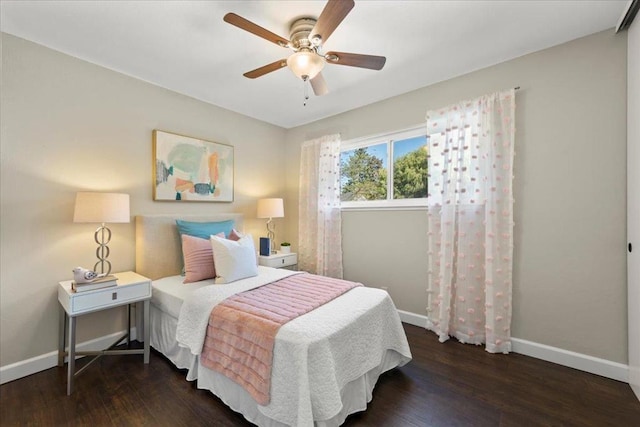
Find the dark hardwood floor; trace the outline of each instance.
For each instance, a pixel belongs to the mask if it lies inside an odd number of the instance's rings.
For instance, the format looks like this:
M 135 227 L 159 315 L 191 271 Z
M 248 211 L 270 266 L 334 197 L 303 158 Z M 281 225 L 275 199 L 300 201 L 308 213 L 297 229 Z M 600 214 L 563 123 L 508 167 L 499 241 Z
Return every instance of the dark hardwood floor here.
M 615 381 L 517 354 L 491 355 L 481 347 L 460 344 L 453 340 L 440 345 L 435 335 L 417 327 L 404 325 L 414 358 L 408 365 L 384 374 L 379 380 L 367 411 L 350 416 L 344 426 L 640 426 L 640 404 L 628 384 Z M 186 373 L 177 369 L 157 352 L 152 351 L 150 365 L 144 366 L 141 356 L 115 356 L 103 357 L 76 379 L 76 391 L 71 397 L 66 396 L 65 368 L 54 368 L 0 386 L 0 425 L 5 426 L 143 426 L 246 426 L 250 424 L 207 391 L 199 390 L 184 379 Z

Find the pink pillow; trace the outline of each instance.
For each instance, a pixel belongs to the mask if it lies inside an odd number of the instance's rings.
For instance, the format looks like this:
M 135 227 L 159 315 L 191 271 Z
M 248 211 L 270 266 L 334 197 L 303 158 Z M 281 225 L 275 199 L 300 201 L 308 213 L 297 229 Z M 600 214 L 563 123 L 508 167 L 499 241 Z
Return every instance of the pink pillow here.
M 227 238 L 228 239 L 233 241 L 237 241 L 239 240 L 244 236 L 235 229 L 232 229 Z M 220 237 L 220 233 L 216 236 Z
M 216 277 L 212 248 L 209 240 L 183 234 L 181 235 L 185 274 L 185 278 L 183 282 L 186 284 Z M 224 233 L 220 233 L 216 236 L 224 237 Z

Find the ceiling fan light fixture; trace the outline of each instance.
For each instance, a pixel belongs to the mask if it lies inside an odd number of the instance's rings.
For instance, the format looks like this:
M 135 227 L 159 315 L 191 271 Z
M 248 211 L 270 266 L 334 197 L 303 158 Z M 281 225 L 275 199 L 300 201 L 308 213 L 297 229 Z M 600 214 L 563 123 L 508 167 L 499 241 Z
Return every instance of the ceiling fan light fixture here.
M 299 78 L 305 80 L 305 75 L 307 79 L 313 79 L 323 68 L 325 64 L 325 59 L 311 51 L 300 51 L 291 55 L 287 60 L 287 65 L 292 72 Z

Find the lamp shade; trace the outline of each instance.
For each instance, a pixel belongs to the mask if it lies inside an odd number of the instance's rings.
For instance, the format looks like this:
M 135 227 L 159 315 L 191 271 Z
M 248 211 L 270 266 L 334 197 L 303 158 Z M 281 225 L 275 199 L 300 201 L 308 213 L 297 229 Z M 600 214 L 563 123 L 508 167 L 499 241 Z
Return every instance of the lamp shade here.
M 130 206 L 128 194 L 114 193 L 84 192 L 77 192 L 76 197 L 73 222 L 78 223 L 130 223 Z
M 323 68 L 325 64 L 324 58 L 312 52 L 306 51 L 299 51 L 289 56 L 287 60 L 287 64 L 290 69 L 297 77 L 302 78 L 305 76 L 309 79 L 313 79 Z
M 268 198 L 258 200 L 257 213 L 257 218 L 277 218 L 284 217 L 283 199 L 279 198 Z

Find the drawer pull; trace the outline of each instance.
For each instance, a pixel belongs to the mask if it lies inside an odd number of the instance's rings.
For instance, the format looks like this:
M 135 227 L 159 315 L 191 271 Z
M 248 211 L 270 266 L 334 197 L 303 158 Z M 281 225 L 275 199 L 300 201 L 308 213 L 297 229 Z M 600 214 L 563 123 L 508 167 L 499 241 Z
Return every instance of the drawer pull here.
M 112 300 L 117 300 L 117 292 L 113 292 L 112 295 Z

